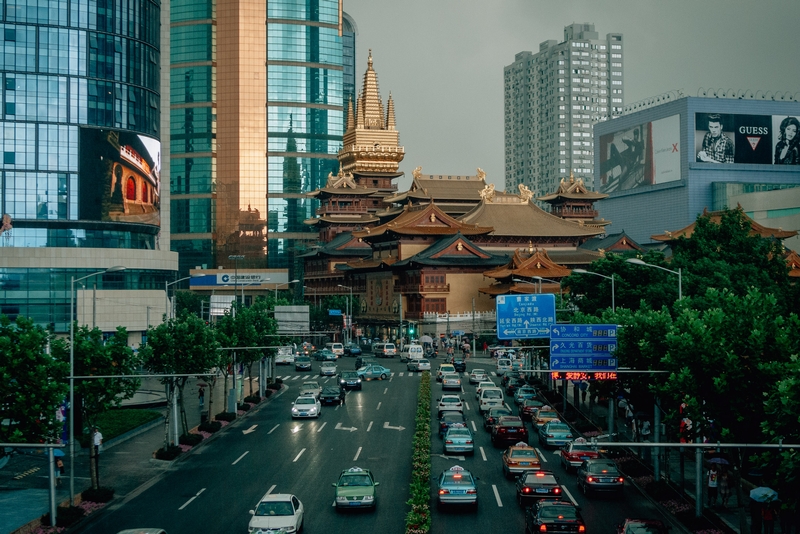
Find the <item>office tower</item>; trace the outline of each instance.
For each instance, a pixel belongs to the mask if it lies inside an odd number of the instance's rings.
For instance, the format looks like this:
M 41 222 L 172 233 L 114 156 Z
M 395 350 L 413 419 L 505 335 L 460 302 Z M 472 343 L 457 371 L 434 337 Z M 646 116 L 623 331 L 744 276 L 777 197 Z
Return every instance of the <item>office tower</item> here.
M 69 331 L 70 318 L 110 331 L 121 325 L 140 332 L 159 321 L 164 309 L 163 286 L 174 277 L 178 256 L 169 251 L 168 190 L 168 165 L 164 165 L 161 142 L 167 122 L 161 113 L 161 60 L 168 55 L 168 42 L 162 43 L 161 16 L 169 11 L 169 2 L 131 0 L 125 3 L 104 3 L 104 10 L 89 2 L 74 0 L 44 4 L 35 0 L 21 0 L 5 4 L 0 12 L 0 74 L 2 78 L 0 196 L 0 313 L 15 317 L 22 314 L 61 333 Z M 71 308 L 72 278 L 85 280 L 74 285 L 78 298 Z M 122 265 L 125 270 L 103 271 Z
M 564 28 L 564 42 L 549 40 L 541 43 L 537 54 L 525 51 L 516 54 L 514 62 L 504 68 L 505 190 L 515 189 L 519 183 L 528 186 L 538 197 L 556 191 L 561 178 L 582 178 L 589 188 L 593 187 L 593 153 L 592 124 L 622 114 L 624 97 L 623 38 L 621 34 L 611 33 L 600 39 L 593 24 L 572 24 Z

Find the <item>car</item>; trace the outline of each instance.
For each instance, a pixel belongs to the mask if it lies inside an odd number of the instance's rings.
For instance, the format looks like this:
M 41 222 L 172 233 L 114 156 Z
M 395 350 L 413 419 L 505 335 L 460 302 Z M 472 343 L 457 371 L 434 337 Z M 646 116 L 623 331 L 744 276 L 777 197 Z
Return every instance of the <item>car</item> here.
M 323 350 L 333 352 L 338 358 L 344 355 L 344 347 L 342 343 L 336 342 L 330 342 L 326 344 Z
M 313 358 L 318 361 L 337 361 L 338 357 L 335 353 L 330 350 L 326 349 L 322 349 L 313 353 Z
M 504 416 L 508 416 L 512 415 L 512 411 L 508 408 L 504 407 L 497 407 L 487 410 L 484 414 L 484 429 L 491 432 L 492 428 L 497 421 L 499 417 Z
M 355 370 L 357 370 L 364 366 L 377 363 L 376 359 L 371 357 L 366 357 L 361 355 L 356 357 L 355 364 Z
M 346 393 L 344 389 L 339 386 L 327 386 L 323 388 L 319 398 L 321 405 L 340 405 L 344 403 Z
M 301 395 L 296 399 L 292 405 L 291 412 L 292 418 L 318 418 L 321 412 L 321 404 L 319 400 L 312 395 Z
M 586 495 L 599 491 L 607 491 L 616 492 L 621 495 L 624 490 L 624 478 L 613 461 L 605 459 L 591 459 L 584 460 L 577 470 L 577 483 L 578 487 Z
M 316 381 L 305 381 L 300 387 L 300 395 L 307 394 L 312 394 L 316 397 L 319 397 L 322 389 L 320 384 Z
M 362 381 L 357 372 L 353 371 L 342 371 L 339 375 L 338 380 L 340 387 L 347 389 L 355 389 L 362 390 Z
M 573 436 L 570 427 L 565 423 L 558 419 L 553 419 L 538 428 L 538 438 L 541 446 L 547 448 L 555 448 L 560 447 L 573 440 Z
M 454 356 L 450 358 L 450 362 L 454 367 L 456 372 L 466 372 L 466 360 L 461 356 Z
M 542 406 L 537 412 L 533 420 L 533 424 L 537 427 L 542 426 L 550 420 L 559 419 L 559 415 L 552 407 L 548 406 Z
M 480 399 L 480 394 L 482 389 L 486 387 L 496 387 L 495 383 L 489 380 L 485 380 L 478 383 L 476 387 L 476 399 Z
M 626 518 L 624 522 L 617 526 L 617 534 L 668 534 L 669 529 L 661 520 Z
M 248 532 L 254 534 L 274 532 L 298 532 L 303 529 L 304 517 L 304 508 L 302 502 L 293 494 L 272 494 L 268 493 L 263 496 L 254 509 L 250 510 L 251 518 L 248 527 Z
M 457 374 L 452 373 L 448 374 L 444 374 L 442 378 L 442 390 L 449 389 L 461 390 L 461 377 Z
M 504 416 L 499 418 L 492 428 L 491 439 L 492 443 L 497 446 L 507 445 L 511 443 L 516 443 L 520 441 L 528 442 L 528 431 L 524 424 L 518 416 Z
M 431 365 L 428 359 L 413 359 L 408 361 L 407 366 L 408 371 L 422 372 L 423 371 L 431 371 Z
M 441 364 L 437 370 L 437 374 L 436 379 L 438 382 L 442 382 L 442 375 L 447 374 L 457 373 L 453 365 L 444 363 L 445 364 Z
M 370 470 L 357 467 L 353 467 L 342 471 L 337 482 L 332 484 L 335 488 L 335 498 L 334 502 L 337 510 L 345 508 L 375 508 L 377 503 L 376 487 L 380 484 L 375 481 L 373 475 Z
M 444 454 L 453 453 L 460 453 L 474 455 L 474 438 L 471 431 L 467 428 L 466 424 L 460 423 L 451 425 L 445 434 L 443 440 L 443 450 Z
M 511 370 L 511 360 L 508 358 L 504 358 L 498 357 L 496 364 L 496 368 L 495 372 L 497 376 L 503 376 L 507 372 Z
M 320 376 L 336 376 L 338 371 L 337 366 L 335 362 L 323 361 L 320 366 Z
M 363 351 L 359 345 L 355 343 L 349 343 L 344 346 L 344 355 L 346 356 L 355 357 L 361 355 Z
M 533 399 L 537 396 L 536 389 L 531 386 L 524 385 L 518 388 L 514 394 L 514 401 L 517 406 L 521 406 L 524 400 Z
M 508 384 L 511 380 L 516 379 L 522 378 L 520 371 L 510 370 L 503 374 L 500 381 L 501 387 L 506 388 Z
M 507 395 L 515 396 L 516 391 L 520 388 L 527 385 L 527 381 L 523 378 L 513 378 L 507 382 L 505 387 L 505 391 Z
M 478 491 L 476 478 L 467 470 L 460 466 L 456 466 L 442 472 L 438 479 L 437 490 L 437 504 L 440 508 L 445 505 L 456 505 L 461 504 L 470 505 L 477 508 L 478 502 Z
M 519 414 L 523 421 L 531 421 L 541 407 L 544 406 L 544 402 L 537 399 L 528 399 L 523 401 L 519 408 Z
M 518 477 L 515 484 L 517 500 L 518 504 L 522 506 L 529 505 L 531 501 L 542 499 L 561 499 L 562 495 L 562 489 L 553 472 L 540 470 L 533 472 L 529 472 Z
M 311 359 L 307 356 L 297 356 L 295 359 L 295 371 L 312 371 L 312 364 Z
M 464 409 L 462 399 L 457 395 L 452 394 L 443 395 L 438 401 L 438 416 L 441 417 L 441 414 L 446 411 L 455 411 L 463 413 Z
M 381 380 L 385 380 L 391 376 L 391 370 L 387 368 L 377 364 L 373 364 L 371 365 L 367 365 L 357 370 L 358 376 L 363 380 L 377 378 Z
M 495 407 L 501 407 L 506 406 L 502 388 L 493 387 L 486 387 L 481 390 L 478 402 L 478 408 L 481 413 L 483 413 L 488 410 Z
M 585 524 L 577 506 L 568 501 L 547 499 L 537 501 L 531 506 L 526 508 L 525 515 L 525 534 L 539 534 L 545 532 L 557 532 L 561 534 L 584 534 L 586 530 Z
M 443 411 L 439 417 L 439 437 L 443 438 L 448 429 L 455 424 L 461 424 L 466 425 L 466 418 L 462 412 L 454 411 Z
M 541 469 L 541 460 L 535 449 L 522 440 L 506 448 L 503 453 L 502 457 L 503 465 L 502 469 L 505 477 L 509 478 L 514 475 L 518 476 L 525 473 Z
M 298 349 L 298 355 L 302 355 L 309 356 L 316 350 L 315 346 L 309 342 L 303 342 L 301 346 Z
M 577 468 L 586 460 L 599 458 L 599 453 L 596 448 L 589 444 L 585 438 L 578 438 L 573 441 L 567 443 L 560 449 L 560 460 L 562 465 L 568 473 L 572 468 Z
M 476 368 L 472 370 L 469 376 L 469 384 L 478 384 L 484 381 L 488 381 L 488 376 L 487 372 L 483 369 Z
M 285 346 L 278 349 L 275 359 L 275 365 L 283 365 L 294 364 L 295 358 L 293 347 Z

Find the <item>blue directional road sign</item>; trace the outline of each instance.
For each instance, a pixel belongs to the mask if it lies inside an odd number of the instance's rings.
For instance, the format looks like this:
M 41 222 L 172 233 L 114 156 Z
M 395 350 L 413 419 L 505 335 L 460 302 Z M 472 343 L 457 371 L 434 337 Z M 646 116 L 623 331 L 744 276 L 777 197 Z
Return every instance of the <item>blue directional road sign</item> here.
M 329 309 L 329 316 L 341 316 L 342 314 L 342 310 L 336 309 Z
M 550 369 L 554 371 L 615 371 L 617 367 L 617 359 L 612 356 L 617 347 L 617 325 L 607 325 L 587 324 L 585 325 L 555 325 L 551 327 L 550 338 Z
M 546 338 L 550 336 L 550 327 L 556 324 L 555 294 L 526 294 L 524 295 L 500 295 L 496 297 L 497 337 L 502 340 L 517 339 Z

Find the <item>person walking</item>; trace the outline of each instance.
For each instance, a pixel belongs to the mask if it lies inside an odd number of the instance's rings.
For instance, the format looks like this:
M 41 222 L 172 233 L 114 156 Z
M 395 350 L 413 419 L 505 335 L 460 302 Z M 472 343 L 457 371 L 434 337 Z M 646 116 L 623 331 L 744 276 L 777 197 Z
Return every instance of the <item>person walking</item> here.
M 95 427 L 93 430 L 93 437 L 92 437 L 95 455 L 94 456 L 95 468 L 98 484 L 99 486 L 99 460 L 100 454 L 102 450 L 103 436 L 99 429 Z
M 762 521 L 764 530 L 764 534 L 774 534 L 775 526 L 775 521 L 777 512 L 777 508 L 774 502 L 767 502 L 762 505 Z
M 61 477 L 64 473 L 65 469 L 64 463 L 59 456 L 56 460 L 56 466 L 54 471 L 55 477 L 55 482 L 56 488 L 61 488 Z
M 202 409 L 204 407 L 204 403 L 205 395 L 204 388 L 201 386 L 199 389 L 198 395 L 199 403 L 199 407 Z
M 707 476 L 707 483 L 708 505 L 710 507 L 715 506 L 717 500 L 719 480 L 719 475 L 716 464 L 712 464 Z
M 719 475 L 718 483 L 718 487 L 719 495 L 721 499 L 721 503 L 723 508 L 727 508 L 729 499 L 731 494 L 731 490 L 730 475 L 727 469 L 723 466 L 721 471 Z

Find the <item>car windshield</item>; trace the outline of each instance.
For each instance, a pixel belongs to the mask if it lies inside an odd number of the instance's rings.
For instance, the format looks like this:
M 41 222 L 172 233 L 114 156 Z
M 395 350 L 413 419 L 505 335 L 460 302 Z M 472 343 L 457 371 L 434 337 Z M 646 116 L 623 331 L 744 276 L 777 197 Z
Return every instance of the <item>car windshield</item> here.
M 528 473 L 525 478 L 524 483 L 527 484 L 541 484 L 556 485 L 557 481 L 553 475 L 540 473 Z
M 543 507 L 540 512 L 540 517 L 547 519 L 577 519 L 577 513 L 576 509 L 570 506 L 560 506 L 551 506 Z
M 524 402 L 524 406 L 535 407 L 539 407 L 543 405 L 544 404 L 540 401 L 533 399 L 529 399 Z
M 532 449 L 512 449 L 511 453 L 511 457 L 516 458 L 532 458 L 536 457 L 536 452 Z
M 618 470 L 614 464 L 602 463 L 593 463 L 588 465 L 588 471 L 593 474 L 605 474 L 614 475 L 618 474 Z
M 483 374 L 484 375 L 486 374 L 485 370 L 481 369 L 474 369 L 472 372 L 472 374 L 479 375 Z
M 448 437 L 471 437 L 469 430 L 465 429 L 451 429 L 448 433 Z
M 538 416 L 541 419 L 553 418 L 557 418 L 558 416 L 556 412 L 546 411 L 539 411 Z
M 459 380 L 460 377 L 458 375 L 454 374 L 445 374 L 444 377 L 445 380 Z
M 301 363 L 306 362 L 310 362 L 310 358 L 305 356 L 301 356 L 296 358 L 296 362 Z
M 570 430 L 568 426 L 564 424 L 552 424 L 548 426 L 548 431 L 553 432 L 570 432 Z
M 340 391 L 339 392 L 339 388 L 331 387 L 328 387 L 324 388 L 322 393 L 324 394 L 328 394 L 339 395 Z
M 441 366 L 439 371 L 443 374 L 450 373 L 454 373 L 455 371 L 454 367 L 451 365 L 447 365 L 449 366 Z
M 482 394 L 483 398 L 488 399 L 493 399 L 502 398 L 502 394 L 500 391 L 492 390 L 486 390 L 482 392 Z
M 523 387 L 519 389 L 518 393 L 521 394 L 535 394 L 535 390 L 533 388 L 527 387 Z
M 336 367 L 336 364 L 332 362 L 323 362 L 322 365 L 322 367 L 330 368 L 331 367 Z
M 446 413 L 442 415 L 441 421 L 445 423 L 450 423 L 463 422 L 464 418 L 463 414 L 455 413 Z
M 489 415 L 492 417 L 498 417 L 506 415 L 511 415 L 512 412 L 509 410 L 504 408 L 502 409 L 496 409 L 490 410 Z
M 461 403 L 461 399 L 454 397 L 443 397 L 440 402 L 444 404 L 449 403 Z
M 430 364 L 429 360 L 423 359 L 422 359 L 417 362 L 421 365 L 430 365 Z
M 294 514 L 294 510 L 290 501 L 273 501 L 271 502 L 260 502 L 257 508 L 255 515 L 260 516 L 290 516 Z
M 343 372 L 341 376 L 342 376 L 343 379 L 350 379 L 357 378 L 357 373 L 353 372 Z
M 348 487 L 357 486 L 371 486 L 372 484 L 369 475 L 346 475 L 341 477 L 339 485 Z
M 578 444 L 573 444 L 571 448 L 572 453 L 573 452 L 593 452 L 594 450 L 590 445 Z
M 471 474 L 467 472 L 453 473 L 448 472 L 443 475 L 443 484 L 453 485 L 454 484 L 460 484 L 473 485 L 473 482 Z
M 317 389 L 320 387 L 319 383 L 315 382 L 304 382 L 302 387 L 304 388 Z
M 304 404 L 312 405 L 316 403 L 316 401 L 314 397 L 308 396 L 310 397 L 299 397 L 295 402 L 295 404 L 300 405 L 306 405 Z
M 524 426 L 522 422 L 523 421 L 512 420 L 510 421 L 502 421 L 500 424 L 505 427 L 522 427 Z

